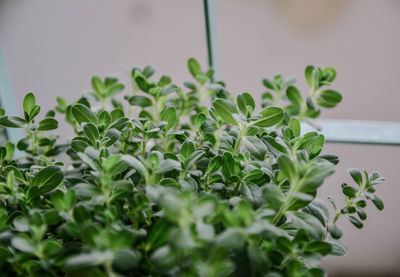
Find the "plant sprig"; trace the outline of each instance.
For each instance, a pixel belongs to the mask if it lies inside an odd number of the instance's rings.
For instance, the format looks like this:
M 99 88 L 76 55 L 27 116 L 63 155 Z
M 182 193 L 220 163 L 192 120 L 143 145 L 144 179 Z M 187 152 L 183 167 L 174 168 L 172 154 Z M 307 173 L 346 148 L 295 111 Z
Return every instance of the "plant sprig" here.
M 22 128 L 27 135 L 14 146 L 10 141 L 0 147 L 0 270 L 4 276 L 289 276 L 326 276 L 318 262 L 326 255 L 345 255 L 347 251 L 340 239 L 343 234 L 337 220 L 344 215 L 358 228 L 364 227 L 366 199 L 371 201 L 381 211 L 384 203 L 376 193 L 376 185 L 385 181 L 379 174 L 350 169 L 350 173 L 357 186 L 341 185 L 346 203 L 339 209 L 331 198 L 335 213 L 332 219 L 324 202 L 316 199 L 317 191 L 334 171 L 339 158 L 334 155 L 322 155 L 325 138 L 317 131 L 305 133 L 301 129 L 301 122 L 315 120 L 324 108 L 334 108 L 342 99 L 340 93 L 329 88 L 336 77 L 335 69 L 308 66 L 304 73 L 310 92 L 305 98 L 295 86 L 295 79 L 286 80 L 280 75 L 262 81 L 268 90 L 262 97 L 260 113 L 252 94 L 245 92 L 233 98 L 222 82 L 213 82 L 213 70 L 203 71 L 197 60 L 190 58 L 187 66 L 194 80 L 184 83 L 183 87 L 174 84 L 169 76 L 156 77 L 154 67 L 134 68 L 130 74 L 132 87 L 121 102 L 116 96 L 127 88 L 114 77 L 93 77 L 91 82 L 93 91 L 70 104 L 59 96 L 55 110 L 63 115 L 75 134 L 70 142 L 59 144 L 53 131 L 59 127 L 53 110 L 40 119 L 40 109 L 33 94 L 27 94 L 23 102 L 24 117 L 4 115 L 1 110 L 0 125 L 6 128 Z M 23 158 L 13 158 L 14 147 L 26 154 Z M 204 105 L 210 99 L 211 106 Z

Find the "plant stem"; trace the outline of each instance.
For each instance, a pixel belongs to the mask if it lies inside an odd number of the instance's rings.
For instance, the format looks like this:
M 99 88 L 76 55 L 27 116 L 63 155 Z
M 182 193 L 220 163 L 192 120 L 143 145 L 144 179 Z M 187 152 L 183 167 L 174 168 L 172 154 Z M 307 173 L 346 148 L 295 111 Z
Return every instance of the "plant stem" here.
M 221 127 L 222 126 L 218 126 L 218 128 L 216 132 L 216 142 L 214 148 L 218 155 L 218 152 L 220 144 Z
M 247 128 L 248 127 L 242 127 L 239 132 L 235 145 L 234 151 L 233 153 L 235 156 L 238 152 L 240 148 L 241 140 L 242 142 L 243 135 Z
M 365 184 L 363 184 L 360 188 L 356 194 L 354 198 L 348 198 L 346 195 L 346 204 L 344 208 L 347 209 L 354 204 L 355 200 L 359 198 L 363 193 L 365 188 Z M 333 223 L 337 223 L 336 222 L 340 217 L 342 215 L 341 211 L 337 211 L 336 214 L 335 219 L 334 217 Z
M 293 193 L 297 192 L 297 191 L 304 181 L 304 179 L 301 179 L 293 183 L 295 184 L 290 188 L 286 198 L 284 202 L 274 217 L 272 221 L 273 224 L 277 224 L 282 217 L 285 213 L 287 211 L 288 205 L 292 200 L 293 198 Z

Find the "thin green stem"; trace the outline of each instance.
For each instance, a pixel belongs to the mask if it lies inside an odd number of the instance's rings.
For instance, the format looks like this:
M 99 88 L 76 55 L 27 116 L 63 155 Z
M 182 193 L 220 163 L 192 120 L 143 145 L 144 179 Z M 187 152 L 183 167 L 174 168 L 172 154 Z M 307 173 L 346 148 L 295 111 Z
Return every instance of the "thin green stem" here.
M 243 135 L 245 132 L 247 128 L 248 127 L 241 127 L 241 129 L 240 130 L 236 141 L 234 150 L 233 154 L 235 155 L 239 152 L 240 146 L 243 136 Z
M 293 194 L 300 188 L 304 181 L 303 177 L 302 179 L 298 180 L 295 181 L 293 186 L 290 188 L 288 193 L 286 197 L 284 202 L 274 217 L 272 221 L 273 224 L 277 224 L 287 210 L 288 206 L 293 199 Z
M 218 128 L 216 132 L 216 142 L 214 148 L 217 153 L 218 154 L 220 143 L 221 130 L 221 126 L 219 125 L 218 124 Z

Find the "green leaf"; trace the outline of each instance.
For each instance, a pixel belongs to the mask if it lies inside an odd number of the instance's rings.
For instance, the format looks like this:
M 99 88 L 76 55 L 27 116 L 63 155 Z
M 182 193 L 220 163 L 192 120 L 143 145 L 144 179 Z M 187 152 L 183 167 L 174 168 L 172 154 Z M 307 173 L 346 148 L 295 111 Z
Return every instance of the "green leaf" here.
M 103 252 L 97 251 L 93 251 L 88 253 L 83 253 L 72 256 L 69 257 L 66 261 L 65 266 L 69 271 L 74 270 L 91 267 L 103 264 L 107 261 L 111 261 L 113 257 L 113 256 L 112 252 L 108 251 Z
M 360 219 L 359 219 L 354 216 L 350 216 L 348 217 L 350 222 L 356 227 L 359 229 L 361 229 L 363 226 L 363 224 Z
M 121 159 L 127 161 L 131 167 L 132 166 L 135 169 L 143 176 L 146 178 L 148 176 L 148 172 L 146 168 L 141 161 L 140 161 L 136 158 L 130 155 L 123 155 L 122 154 Z
M 304 183 L 301 187 L 301 191 L 304 192 L 312 192 L 319 188 L 327 177 L 331 175 L 335 172 L 335 168 L 334 165 L 328 162 L 321 162 L 307 172 Z
M 272 137 L 264 137 L 264 139 L 268 144 L 268 145 L 279 152 L 283 154 L 288 154 L 288 150 L 285 147 L 285 146 L 279 143 Z
M 305 246 L 306 247 L 302 250 L 305 252 L 309 252 L 314 253 L 316 252 L 324 256 L 325 256 L 331 253 L 332 251 L 332 246 L 330 243 L 322 241 L 314 241 Z
M 282 109 L 277 107 L 269 107 L 260 112 L 261 118 L 253 122 L 252 121 L 252 125 L 260 127 L 270 127 L 275 125 L 279 123 L 283 118 L 284 114 Z
M 377 208 L 379 210 L 383 210 L 384 208 L 384 203 L 383 201 L 378 195 L 374 194 L 374 196 L 372 200 L 372 201 Z
M 171 159 L 169 159 L 161 161 L 157 169 L 154 173 L 157 174 L 163 174 L 169 172 L 173 170 L 181 170 L 181 166 L 179 162 Z
M 264 86 L 272 90 L 275 90 L 276 88 L 272 81 L 266 78 L 264 78 L 262 82 L 263 82 Z
M 296 260 L 290 260 L 288 263 L 286 270 L 286 275 L 284 276 L 293 277 L 301 276 L 302 268 L 302 264 L 300 261 Z
M 111 122 L 111 117 L 109 113 L 107 111 L 103 110 L 98 116 L 98 121 L 99 125 L 102 124 L 104 124 L 105 127 L 108 127 Z
M 129 104 L 135 106 L 139 106 L 143 108 L 148 107 L 153 105 L 153 104 L 152 100 L 144 96 L 134 95 L 136 96 L 131 96 L 128 101 L 129 101 Z
M 149 233 L 148 238 L 146 242 L 146 249 L 148 250 L 152 249 L 156 249 L 163 245 L 167 242 L 170 231 L 171 230 L 170 225 L 167 221 L 161 218 L 153 225 Z
M 297 106 L 301 106 L 303 102 L 303 100 L 299 91 L 296 87 L 292 86 L 291 86 L 287 88 L 286 93 L 287 96 L 290 101 L 291 102 L 295 105 Z
M 139 88 L 144 92 L 149 93 L 152 87 L 148 82 L 146 78 L 140 75 L 139 75 L 135 77 L 135 81 Z
M 336 70 L 334 68 L 330 67 L 325 67 L 323 71 L 324 77 L 328 82 L 333 82 L 335 80 L 336 76 Z
M 5 147 L 0 147 L 0 160 L 3 161 L 4 161 L 7 154 L 7 151 Z
M 256 180 L 262 177 L 263 177 L 264 173 L 262 170 L 258 169 L 253 169 L 255 170 L 252 170 L 244 176 L 243 180 L 247 181 Z
M 55 188 L 63 181 L 64 175 L 60 168 L 57 166 L 52 165 L 45 168 L 41 170 L 36 174 L 32 180 L 32 186 L 36 186 L 40 188 L 40 193 L 43 194 L 52 190 Z
M 292 161 L 287 156 L 283 155 L 281 155 L 278 159 L 278 164 L 279 168 L 284 175 L 288 178 L 291 183 L 293 183 L 297 178 L 297 173 L 296 168 Z
M 220 99 L 216 99 L 213 103 L 213 107 L 215 108 L 215 112 L 226 122 L 237 126 L 237 122 L 232 115 L 238 113 L 237 109 L 236 108 L 232 103 L 227 101 L 228 100 Z
M 132 270 L 133 269 L 138 266 L 141 255 L 138 252 L 131 249 L 121 249 L 116 252 L 115 252 L 113 260 L 113 266 L 118 269 L 124 271 Z
M 149 65 L 147 66 L 143 69 L 142 74 L 147 78 L 151 77 L 155 72 L 155 69 L 151 66 Z
M 222 157 L 220 156 L 215 156 L 210 162 L 208 165 L 207 169 L 207 173 L 210 174 L 214 173 L 215 172 L 220 168 L 221 168 L 222 164 Z
M 74 190 L 70 189 L 64 194 L 64 206 L 66 210 L 70 210 L 74 207 L 76 202 L 77 202 L 76 194 Z
M 308 85 L 313 91 L 316 86 L 315 85 L 314 73 L 315 67 L 311 65 L 310 65 L 306 67 L 305 71 L 305 75 L 306 81 Z
M 355 182 L 360 186 L 362 186 L 363 182 L 362 174 L 361 173 L 358 169 L 352 168 L 350 169 L 348 169 L 348 171 Z
M 307 132 L 302 138 L 295 143 L 298 144 L 297 149 L 301 150 L 305 149 L 313 143 L 319 136 L 320 135 L 316 132 Z
M 164 127 L 166 131 L 170 130 L 175 124 L 177 119 L 176 110 L 174 107 L 170 107 L 166 109 L 161 113 L 161 121 L 164 121 L 168 123 L 165 127 Z
M 5 149 L 6 149 L 6 153 L 5 160 L 8 160 L 12 158 L 14 153 L 15 147 L 15 145 L 14 144 L 10 142 L 6 142 L 4 145 Z
M 216 241 L 217 246 L 223 247 L 227 249 L 238 250 L 242 248 L 245 243 L 245 234 L 238 228 L 229 228 L 220 233 L 217 238 Z
M 325 90 L 321 92 L 320 92 L 319 96 L 326 101 L 330 103 L 337 104 L 342 101 L 342 95 L 336 91 L 332 90 Z
M 254 184 L 250 183 L 246 184 L 242 184 L 241 188 L 241 192 L 245 198 L 249 200 L 252 204 L 256 206 L 260 206 L 264 204 L 263 192 L 262 191 L 260 187 Z
M 33 244 L 25 238 L 21 237 L 13 237 L 11 240 L 11 245 L 18 250 L 24 252 L 29 253 L 33 253 L 35 250 L 35 248 Z
M 122 84 L 114 84 L 108 89 L 107 96 L 109 97 L 123 90 L 126 87 Z
M 104 84 L 103 83 L 100 79 L 99 77 L 95 76 L 93 77 L 92 77 L 91 81 L 92 87 L 96 93 L 101 94 L 103 94 L 105 90 Z
M 326 229 L 317 218 L 312 215 L 306 213 L 296 212 L 291 212 L 292 221 L 284 224 L 280 227 L 289 232 L 289 234 L 295 234 L 298 230 L 303 229 L 307 231 L 310 237 L 316 240 L 324 240 L 326 236 Z
M 79 152 L 83 152 L 88 146 L 89 148 L 90 143 L 91 143 L 87 138 L 83 137 L 75 137 L 71 142 L 71 147 L 74 151 Z
M 39 126 L 37 130 L 42 131 L 52 130 L 57 129 L 58 125 L 58 121 L 56 119 L 52 118 L 45 118 L 39 122 Z
M 59 190 L 55 190 L 50 194 L 50 198 L 52 203 L 56 209 L 60 211 L 64 210 L 64 196 L 63 192 Z
M 253 97 L 248 93 L 244 93 L 237 96 L 237 104 L 240 110 L 244 115 L 249 116 L 251 115 L 255 108 L 255 103 Z
M 208 134 L 215 132 L 218 128 L 217 122 L 213 120 L 206 120 L 201 126 L 201 131 Z
M 344 194 L 350 198 L 355 198 L 357 193 L 357 190 L 354 188 L 350 186 L 343 186 L 342 190 Z
M 184 156 L 186 160 L 195 150 L 194 144 L 190 141 L 185 141 L 182 146 L 180 150 L 180 154 Z
M 341 102 L 342 98 L 341 94 L 333 90 L 325 90 L 321 92 L 320 92 L 319 96 L 316 100 L 317 104 L 322 107 L 329 108 L 335 107 L 337 104 Z
M 100 137 L 99 132 L 97 128 L 94 124 L 89 122 L 89 123 L 84 124 L 83 130 L 85 134 L 95 146 L 96 143 L 98 139 L 99 140 Z
M 332 250 L 331 255 L 338 256 L 342 256 L 346 255 L 347 251 L 347 249 L 343 244 L 341 241 L 337 240 L 332 240 L 328 242 L 332 245 Z
M 192 165 L 193 165 L 206 154 L 205 153 L 203 150 L 197 150 L 195 151 L 189 155 L 189 156 L 186 160 L 184 164 L 184 168 L 186 169 L 190 169 Z
M 283 194 L 281 190 L 277 185 L 273 184 L 268 184 L 263 187 L 263 194 L 268 204 L 268 206 L 272 208 L 273 209 L 277 209 L 282 206 L 283 202 L 284 202 L 284 198 Z
M 204 113 L 201 113 L 197 114 L 197 115 L 195 119 L 195 125 L 197 130 L 200 130 L 201 126 L 206 120 L 207 118 L 205 114 Z
M 84 122 L 90 122 L 94 124 L 97 124 L 97 119 L 96 117 L 90 109 L 86 106 L 78 103 L 72 106 L 72 113 L 77 122 L 80 124 Z
M 192 58 L 191 57 L 188 61 L 188 67 L 189 71 L 194 78 L 201 73 L 201 69 L 199 64 L 196 59 Z
M 1 117 L 0 118 L 0 125 L 5 126 L 3 127 L 16 128 L 21 128 L 25 122 L 24 120 L 18 117 L 10 116 L 12 117 L 7 116 L 3 116 Z
M 35 103 L 35 97 L 33 93 L 28 93 L 24 98 L 23 103 L 23 107 L 24 113 L 25 113 L 29 116 L 31 114 L 32 110 L 36 104 Z
M 336 239 L 340 239 L 343 235 L 343 233 L 341 229 L 335 224 L 331 224 L 329 227 L 329 231 L 332 238 Z
M 268 150 L 267 146 L 259 139 L 256 137 L 251 136 L 249 137 L 244 137 L 243 142 L 243 144 L 246 150 L 247 150 L 256 158 L 261 161 L 265 159 L 266 154 Z
M 290 119 L 289 124 L 289 128 L 292 130 L 293 134 L 295 137 L 299 137 L 301 133 L 301 127 L 300 123 L 298 119 L 293 117 L 293 118 Z
M 356 210 L 357 214 L 361 220 L 365 220 L 367 219 L 367 215 L 364 209 L 359 207 L 356 207 Z
M 278 237 L 276 240 L 277 248 L 278 246 L 279 250 L 286 254 L 290 254 L 293 250 L 293 243 L 286 237 Z

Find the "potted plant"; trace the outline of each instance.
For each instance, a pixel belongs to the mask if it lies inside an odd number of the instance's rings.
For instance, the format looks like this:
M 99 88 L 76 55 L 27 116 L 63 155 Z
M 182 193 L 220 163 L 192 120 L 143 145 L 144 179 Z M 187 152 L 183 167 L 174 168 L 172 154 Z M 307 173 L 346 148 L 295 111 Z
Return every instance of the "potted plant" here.
M 58 105 L 42 117 L 33 93 L 26 94 L 23 103 L 24 117 L 4 115 L 0 118 L 0 125 L 6 128 L 23 128 L 27 135 L 15 145 L 9 142 L 0 147 L 0 271 L 2 276 L 322 276 L 326 273 L 318 266 L 322 257 L 329 255 L 344 255 L 347 248 L 339 241 L 343 233 L 336 223 L 340 216 L 346 217 L 359 229 L 366 218 L 365 208 L 369 199 L 380 211 L 384 203 L 375 193 L 375 186 L 385 181 L 379 174 L 350 169 L 354 184 L 341 185 L 346 204 L 341 208 L 330 198 L 334 213 L 330 216 L 326 204 L 316 198 L 317 190 L 334 171 L 338 156 L 321 154 L 324 144 L 324 136 L 317 132 L 302 133 L 300 122 L 316 120 L 322 108 L 333 108 L 343 97 L 329 87 L 337 75 L 334 69 L 308 66 L 304 73 L 311 92 L 305 99 L 294 85 L 295 79 L 286 80 L 279 75 L 262 81 L 268 90 L 262 97 L 260 108 L 250 93 L 243 93 L 234 98 L 227 90 L 223 82 L 212 82 L 213 70 L 204 72 L 194 58 L 188 60 L 188 68 L 195 81 L 184 83 L 184 87 L 175 86 L 169 76 L 154 77 L 155 70 L 150 66 L 132 69 L 132 89 L 121 101 L 115 96 L 125 88 L 116 78 L 92 78 L 93 91 L 72 103 L 57 97 Z M 70 141 L 61 143 L 53 131 L 57 128 L 56 112 L 63 114 L 76 136 Z M 26 154 L 21 158 L 13 158 L 14 147 Z M 203 106 L 207 99 L 211 99 L 210 107 Z

